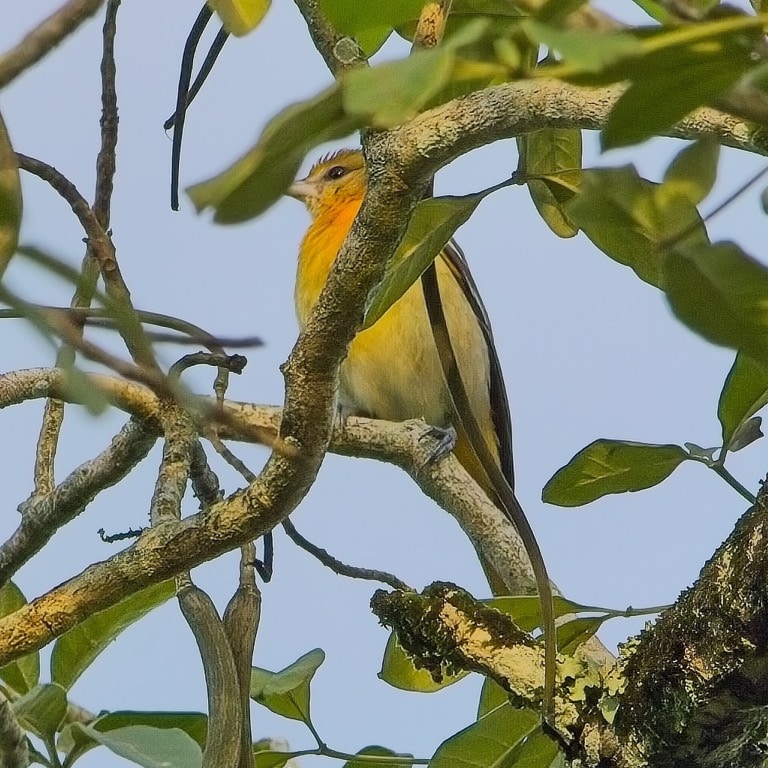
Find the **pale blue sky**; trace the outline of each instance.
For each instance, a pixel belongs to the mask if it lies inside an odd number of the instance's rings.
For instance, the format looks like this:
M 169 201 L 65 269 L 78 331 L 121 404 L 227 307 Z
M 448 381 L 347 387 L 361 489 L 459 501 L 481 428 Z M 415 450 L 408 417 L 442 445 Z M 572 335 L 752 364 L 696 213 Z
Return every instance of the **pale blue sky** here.
M 683 465 L 665 484 L 643 493 L 610 497 L 583 508 L 559 509 L 540 503 L 541 486 L 574 453 L 597 437 L 717 445 L 716 401 L 733 353 L 707 345 L 672 318 L 661 294 L 597 251 L 584 237 L 559 241 L 539 220 L 524 188 L 512 188 L 488 198 L 459 235 L 493 322 L 513 411 L 518 487 L 555 581 L 575 601 L 619 607 L 669 603 L 689 584 L 746 506 L 739 496 L 700 465 Z M 232 336 L 260 334 L 268 346 L 249 353 L 249 367 L 229 388 L 233 398 L 277 405 L 282 399 L 281 364 L 296 338 L 292 291 L 297 245 L 309 220 L 299 204 L 287 199 L 249 224 L 225 229 L 197 216 L 184 198 L 181 213 L 170 212 L 168 190 L 170 143 L 161 126 L 173 107 L 181 48 L 199 4 L 133 1 L 120 10 L 117 50 L 121 134 L 112 223 L 121 266 L 137 306 L 187 318 L 215 333 Z M 277 670 L 315 646 L 329 655 L 312 688 L 316 726 L 330 746 L 353 752 L 371 742 L 428 757 L 443 739 L 469 723 L 474 716 L 479 680 L 469 679 L 436 695 L 402 694 L 376 679 L 386 635 L 367 608 L 374 586 L 337 577 L 276 533 L 276 578 L 264 588 L 264 610 L 254 663 Z M 314 488 L 292 518 L 301 532 L 347 562 L 391 570 L 418 588 L 436 579 L 456 581 L 483 597 L 487 592 L 471 547 L 450 517 L 424 498 L 406 475 L 388 465 L 329 456 Z M 278 1 L 261 28 L 247 38 L 229 42 L 202 94 L 188 114 L 182 163 L 183 186 L 214 174 L 248 147 L 268 118 L 286 104 L 313 95 L 330 81 L 327 71 L 307 40 L 302 20 L 292 3 Z M 17 150 L 52 163 L 91 197 L 98 140 L 100 20 L 93 20 L 59 50 L 0 94 L 0 107 Z M 124 634 L 74 686 L 72 698 L 90 709 L 205 709 L 204 684 L 194 643 L 173 602 Z M 103 494 L 17 576 L 27 596 L 34 596 L 118 550 L 100 542 L 95 530 L 119 531 L 144 525 L 158 460 L 157 450 L 129 480 Z M 66 205 L 39 181 L 25 177 L 24 239 L 77 265 L 83 255 L 82 233 Z M 29 494 L 40 402 L 5 410 L 0 424 L 16 445 L 4 463 L 5 506 L 0 517 L 0 536 L 14 530 L 17 504 Z M 500 181 L 516 164 L 515 142 L 507 140 L 461 159 L 438 177 L 437 192 L 465 193 Z M 125 417 L 115 413 L 96 419 L 70 408 L 58 465 L 58 478 L 105 446 Z M 759 206 L 758 188 L 711 222 L 712 239 L 734 239 L 759 259 L 768 224 Z M 51 364 L 54 354 L 23 322 L 5 320 L 0 335 L 0 370 Z M 681 142 L 655 141 L 640 149 L 598 156 L 595 136 L 586 136 L 586 164 L 635 162 L 648 178 L 658 178 Z M 10 286 L 29 300 L 66 305 L 71 288 L 17 262 L 7 272 Z M 702 210 L 709 210 L 766 161 L 726 150 L 717 188 Z M 222 609 L 237 582 L 236 557 L 228 556 L 197 570 L 194 575 Z M 58 2 L 43 0 L 3 10 L 0 50 L 5 49 Z M 287 737 L 295 749 L 313 745 L 303 727 L 256 708 L 253 735 Z M 766 467 L 765 446 L 760 442 L 729 459 L 732 471 L 753 491 Z M 610 622 L 601 635 L 609 647 L 642 627 L 642 620 Z M 100 749 L 79 762 L 85 767 L 125 765 Z M 263 448 L 236 448 L 254 470 L 267 455 Z M 220 478 L 229 492 L 243 483 L 226 468 Z M 165 347 L 161 355 L 169 363 L 185 351 Z M 201 392 L 210 378 L 195 374 Z

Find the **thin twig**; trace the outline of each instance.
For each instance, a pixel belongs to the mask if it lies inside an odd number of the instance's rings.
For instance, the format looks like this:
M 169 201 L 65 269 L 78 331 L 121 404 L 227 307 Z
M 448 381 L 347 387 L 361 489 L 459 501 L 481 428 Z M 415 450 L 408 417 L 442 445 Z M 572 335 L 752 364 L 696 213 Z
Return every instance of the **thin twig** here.
M 159 372 L 159 368 L 131 303 L 130 294 L 122 278 L 116 258 L 114 246 L 111 239 L 101 226 L 93 211 L 73 183 L 55 168 L 42 161 L 17 153 L 20 168 L 37 176 L 51 185 L 68 203 L 80 222 L 87 235 L 89 247 L 98 263 L 108 296 L 115 304 L 119 331 L 131 355 L 136 362 L 150 370 Z
M 292 524 L 289 519 L 285 519 L 282 523 L 283 528 L 290 539 L 298 546 L 312 555 L 324 565 L 339 575 L 365 580 L 379 581 L 399 590 L 410 592 L 415 591 L 398 577 L 385 571 L 348 565 L 329 554 L 326 550 L 314 544 L 301 535 Z
M 116 66 L 114 52 L 114 44 L 116 33 L 116 19 L 121 0 L 109 0 L 103 30 L 103 52 L 101 64 L 101 78 L 102 82 L 101 146 L 97 157 L 96 172 L 96 184 L 93 208 L 93 212 L 102 228 L 107 232 L 110 222 L 110 211 L 114 176 L 116 168 L 116 149 L 118 138 L 118 111 L 116 87 Z
M 99 9 L 104 0 L 69 0 L 24 36 L 18 44 L 0 56 L 0 88 L 3 87 L 54 49 L 62 40 L 68 36 Z
M 264 342 L 260 337 L 254 336 L 235 337 L 217 336 L 186 320 L 169 315 L 137 309 L 137 315 L 142 323 L 168 328 L 178 333 L 146 332 L 148 337 L 155 342 L 164 342 L 185 345 L 198 344 L 207 347 L 212 354 L 225 354 L 224 348 L 251 348 L 263 346 Z M 26 306 L 50 313 L 60 313 L 78 325 L 109 329 L 115 329 L 117 325 L 108 309 L 97 307 L 62 307 L 29 303 Z M 21 319 L 26 317 L 22 311 L 7 309 L 0 309 L 0 319 Z

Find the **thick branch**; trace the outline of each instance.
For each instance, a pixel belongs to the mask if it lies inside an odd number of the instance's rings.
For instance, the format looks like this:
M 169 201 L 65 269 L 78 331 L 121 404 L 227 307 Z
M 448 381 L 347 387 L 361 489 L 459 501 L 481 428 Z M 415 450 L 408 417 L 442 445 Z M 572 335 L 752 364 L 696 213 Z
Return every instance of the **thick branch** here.
M 716 768 L 763 766 L 767 718 L 765 710 L 768 688 L 768 604 L 765 597 L 768 580 L 768 497 L 764 491 L 756 504 L 741 519 L 730 536 L 705 566 L 697 582 L 628 650 L 624 674 L 628 683 L 620 701 L 616 725 L 627 765 L 648 764 L 655 766 L 693 765 Z
M 544 128 L 575 128 L 598 130 L 604 126 L 613 107 L 623 88 L 617 85 L 598 89 L 583 88 L 555 80 L 535 79 L 517 81 L 478 91 L 425 112 L 389 134 L 390 162 L 401 167 L 404 175 L 409 181 L 418 181 L 462 154 L 495 141 Z M 724 145 L 764 155 L 768 154 L 768 132 L 758 126 L 710 108 L 702 108 L 693 112 L 668 131 L 667 135 L 674 138 L 694 139 L 707 136 L 714 137 Z

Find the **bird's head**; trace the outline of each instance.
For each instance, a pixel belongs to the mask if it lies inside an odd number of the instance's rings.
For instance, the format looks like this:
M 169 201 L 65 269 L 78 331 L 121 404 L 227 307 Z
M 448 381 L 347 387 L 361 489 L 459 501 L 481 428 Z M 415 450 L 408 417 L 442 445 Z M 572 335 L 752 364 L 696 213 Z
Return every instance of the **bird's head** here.
M 365 167 L 362 152 L 358 150 L 343 149 L 323 157 L 314 165 L 306 177 L 293 183 L 287 191 L 288 195 L 304 202 L 313 217 L 317 216 L 322 211 L 362 200 L 366 187 Z

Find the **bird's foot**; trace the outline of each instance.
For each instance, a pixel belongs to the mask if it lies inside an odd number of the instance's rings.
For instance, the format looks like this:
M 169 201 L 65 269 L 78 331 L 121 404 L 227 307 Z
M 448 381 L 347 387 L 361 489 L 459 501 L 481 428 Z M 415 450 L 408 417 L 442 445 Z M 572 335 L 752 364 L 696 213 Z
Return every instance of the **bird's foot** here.
M 427 441 L 431 443 L 426 454 L 416 472 L 418 472 L 428 465 L 441 459 L 453 451 L 456 445 L 457 435 L 454 427 L 442 428 L 431 425 L 425 425 L 422 421 L 421 426 L 421 433 L 418 437 L 420 444 Z

